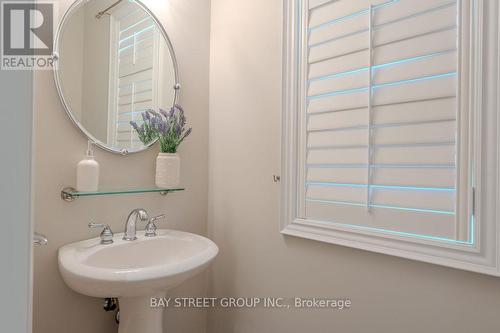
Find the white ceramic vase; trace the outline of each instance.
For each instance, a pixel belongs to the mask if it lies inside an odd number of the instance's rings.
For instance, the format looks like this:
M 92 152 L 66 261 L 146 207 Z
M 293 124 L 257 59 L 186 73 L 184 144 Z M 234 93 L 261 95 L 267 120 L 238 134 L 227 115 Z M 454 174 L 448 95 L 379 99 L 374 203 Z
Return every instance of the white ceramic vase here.
M 180 182 L 180 156 L 176 153 L 159 153 L 156 162 L 156 175 L 155 182 L 157 187 L 167 189 L 174 188 L 178 186 Z

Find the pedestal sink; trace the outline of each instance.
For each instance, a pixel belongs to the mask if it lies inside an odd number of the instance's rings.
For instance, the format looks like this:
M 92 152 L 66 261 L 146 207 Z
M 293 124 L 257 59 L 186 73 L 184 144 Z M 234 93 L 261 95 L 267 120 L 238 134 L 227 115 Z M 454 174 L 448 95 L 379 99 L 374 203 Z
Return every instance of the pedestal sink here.
M 123 234 L 115 234 L 114 243 L 109 245 L 101 245 L 99 237 L 66 245 L 60 248 L 58 258 L 61 275 L 68 286 L 77 292 L 89 296 L 102 298 L 113 297 L 119 299 L 120 309 L 120 320 L 119 333 L 162 333 L 163 310 L 150 307 L 151 297 L 165 297 L 167 291 L 200 272 L 206 268 L 218 253 L 218 247 L 210 240 L 204 237 L 190 233 L 170 230 L 157 230 L 157 237 L 145 237 L 143 232 L 137 232 L 138 239 L 134 241 L 122 241 Z

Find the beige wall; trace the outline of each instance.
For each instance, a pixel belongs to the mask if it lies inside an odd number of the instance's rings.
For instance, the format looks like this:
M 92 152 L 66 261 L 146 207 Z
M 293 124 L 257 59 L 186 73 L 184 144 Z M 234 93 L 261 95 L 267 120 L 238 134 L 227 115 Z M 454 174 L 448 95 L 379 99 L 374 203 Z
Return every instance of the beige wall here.
M 102 310 L 102 300 L 79 295 L 68 288 L 61 279 L 57 265 L 57 249 L 64 244 L 98 235 L 98 230 L 89 231 L 87 225 L 89 221 L 109 223 L 115 232 L 122 232 L 126 216 L 133 208 L 144 207 L 152 214 L 166 213 L 168 217 L 165 227 L 204 234 L 206 230 L 207 208 L 208 118 L 209 5 L 209 0 L 177 0 L 161 1 L 147 0 L 166 28 L 177 53 L 183 87 L 180 101 L 186 110 L 189 122 L 194 129 L 193 133 L 181 147 L 183 185 L 188 191 L 163 197 L 157 194 L 88 198 L 80 199 L 72 203 L 63 202 L 58 195 L 62 187 L 75 184 L 76 165 L 84 155 L 87 141 L 73 125 L 60 104 L 51 71 L 38 71 L 36 79 L 34 151 L 35 155 L 34 204 L 35 229 L 49 237 L 49 245 L 35 248 L 34 261 L 34 333 L 107 333 L 116 331 L 113 315 Z M 97 150 L 96 157 L 101 166 L 101 186 L 137 185 L 142 186 L 154 183 L 154 161 L 157 151 L 157 147 L 146 152 L 124 157 Z M 165 317 L 172 332 L 205 332 L 205 312 L 170 312 Z M 206 275 L 202 275 L 173 291 L 173 295 L 204 295 Z M 60 17 L 69 5 L 70 0 L 60 0 Z
M 279 234 L 279 184 L 272 183 L 272 175 L 280 171 L 281 54 L 282 2 L 278 0 L 212 0 L 210 107 L 209 233 L 221 249 L 214 265 L 211 282 L 212 296 L 348 297 L 352 299 L 352 309 L 342 312 L 312 310 L 306 311 L 258 310 L 210 311 L 207 331 L 213 333 L 298 332 L 338 332 L 355 333 L 378 332 L 391 333 L 500 332 L 500 279 L 403 259 L 297 238 L 284 237 Z
M 108 120 L 109 88 L 110 80 L 109 75 L 110 51 L 110 19 L 108 15 L 105 15 L 98 20 L 95 17 L 95 13 L 115 2 L 112 0 L 90 2 L 83 7 L 84 16 L 83 79 L 82 111 L 81 122 L 95 138 L 102 142 L 108 142 Z
M 272 183 L 272 175 L 280 172 L 281 53 L 282 5 L 280 0 L 212 0 L 210 74 L 210 119 L 208 113 L 208 77 L 210 0 L 179 0 L 161 1 L 148 0 L 167 28 L 178 56 L 183 87 L 181 102 L 185 107 L 194 132 L 182 148 L 183 182 L 188 191 L 163 197 L 156 194 L 78 199 L 75 203 L 66 203 L 59 199 L 60 188 L 75 183 L 75 166 L 84 154 L 86 141 L 66 116 L 60 104 L 50 72 L 39 72 L 36 79 L 35 140 L 35 229 L 49 236 L 49 246 L 35 248 L 34 333 L 100 333 L 116 331 L 112 315 L 101 311 L 102 300 L 78 295 L 64 285 L 57 268 L 57 248 L 64 244 L 98 235 L 97 231 L 86 230 L 88 221 L 109 223 L 117 233 L 122 231 L 125 216 L 132 208 L 143 207 L 153 214 L 166 212 L 169 216 L 168 227 L 204 234 L 206 230 L 207 208 L 209 234 L 221 248 L 211 273 L 211 296 L 286 297 L 349 297 L 353 303 L 352 309 L 341 312 L 314 310 L 289 311 L 275 310 L 211 310 L 207 319 L 205 313 L 182 310 L 168 312 L 166 318 L 171 332 L 205 332 L 205 322 L 210 333 L 300 332 L 382 332 L 386 333 L 415 332 L 496 332 L 500 330 L 500 279 L 308 240 L 286 237 L 279 234 L 279 184 Z M 141 185 L 153 183 L 155 150 L 125 157 L 113 155 L 100 150 L 95 153 L 101 165 L 101 185 Z M 205 274 L 173 291 L 173 296 L 204 295 Z M 61 0 L 61 13 L 69 6 L 70 0 Z M 210 187 L 207 200 L 207 166 L 209 170 Z M 207 163 L 209 144 L 211 160 Z
M 62 83 L 71 82 L 71 84 L 65 84 L 61 87 L 64 91 L 66 100 L 71 106 L 73 115 L 78 121 L 82 121 L 83 86 L 84 50 L 84 11 L 80 10 L 69 18 L 69 24 L 61 37 L 59 55 L 63 55 L 59 61 L 60 68 L 65 70 L 60 72 L 60 79 Z

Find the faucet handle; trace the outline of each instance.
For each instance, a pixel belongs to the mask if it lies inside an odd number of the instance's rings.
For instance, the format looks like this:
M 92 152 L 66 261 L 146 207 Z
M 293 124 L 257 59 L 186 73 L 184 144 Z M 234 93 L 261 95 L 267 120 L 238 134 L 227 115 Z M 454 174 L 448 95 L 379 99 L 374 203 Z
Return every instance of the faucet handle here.
M 155 222 L 161 219 L 164 219 L 166 216 L 166 214 L 160 214 L 160 215 L 153 217 L 149 220 L 152 222 Z
M 156 221 L 160 220 L 165 218 L 167 216 L 164 214 L 162 214 L 151 218 L 146 226 L 145 231 L 145 236 L 148 237 L 154 237 L 157 235 L 156 232 L 157 228 L 155 224 Z
M 113 233 L 111 229 L 108 224 L 94 223 L 90 223 L 89 222 L 88 227 L 92 229 L 97 228 L 103 228 L 103 230 L 100 235 L 101 243 L 101 244 L 105 245 L 112 244 L 113 242 Z

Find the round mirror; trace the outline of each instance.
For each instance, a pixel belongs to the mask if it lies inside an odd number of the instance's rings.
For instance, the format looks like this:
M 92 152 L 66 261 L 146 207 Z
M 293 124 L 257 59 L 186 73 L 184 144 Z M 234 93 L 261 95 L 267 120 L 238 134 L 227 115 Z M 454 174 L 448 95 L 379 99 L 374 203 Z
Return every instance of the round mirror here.
M 54 70 L 56 85 L 63 104 L 70 118 L 83 133 L 97 145 L 109 151 L 123 154 L 141 151 L 151 146 L 154 142 L 143 143 L 129 122 L 134 121 L 140 125 L 143 112 L 149 109 L 170 109 L 176 101 L 179 87 L 177 66 L 174 51 L 166 33 L 156 17 L 140 1 L 124 0 L 79 0 L 69 8 L 62 20 L 56 36 Z

